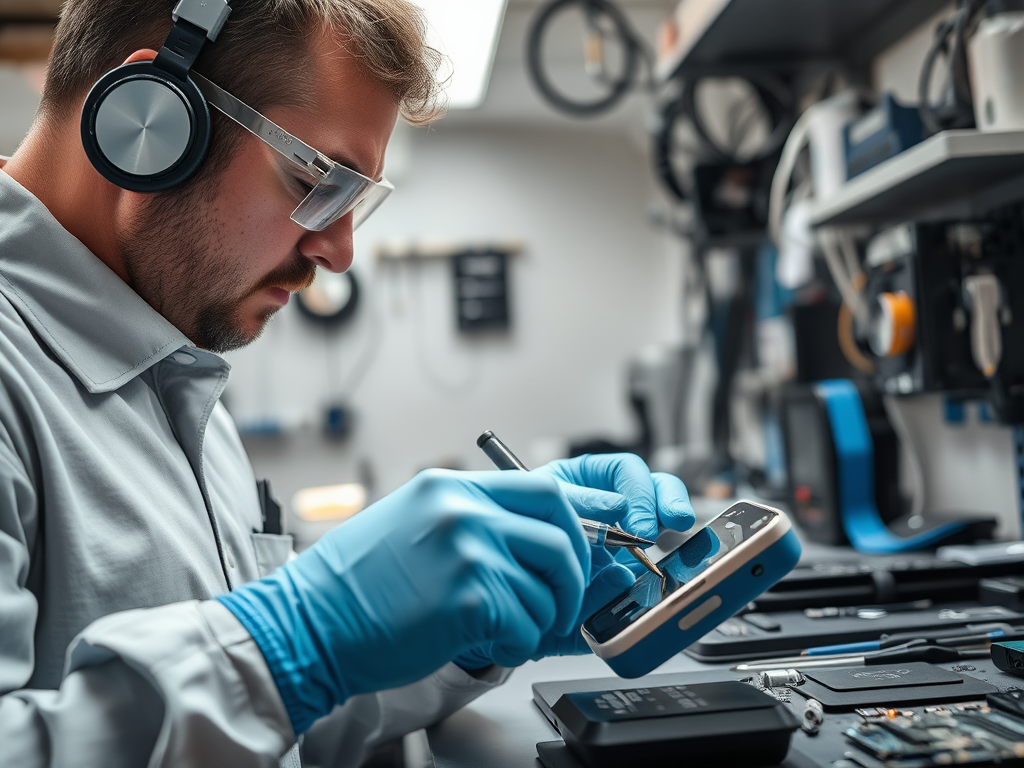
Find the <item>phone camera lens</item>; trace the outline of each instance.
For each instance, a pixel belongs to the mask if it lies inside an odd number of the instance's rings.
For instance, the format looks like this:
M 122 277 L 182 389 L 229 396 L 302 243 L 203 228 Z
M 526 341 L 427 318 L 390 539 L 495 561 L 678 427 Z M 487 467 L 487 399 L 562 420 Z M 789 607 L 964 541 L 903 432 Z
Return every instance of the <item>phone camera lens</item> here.
M 764 573 L 764 569 L 762 565 L 757 564 L 752 567 L 751 572 L 753 576 L 758 577 Z

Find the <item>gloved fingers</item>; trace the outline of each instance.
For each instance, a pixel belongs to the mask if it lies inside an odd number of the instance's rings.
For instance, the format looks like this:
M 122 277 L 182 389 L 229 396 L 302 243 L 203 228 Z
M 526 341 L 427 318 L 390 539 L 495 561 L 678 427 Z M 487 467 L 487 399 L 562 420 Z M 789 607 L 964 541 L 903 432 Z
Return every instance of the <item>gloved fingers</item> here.
M 658 536 L 658 521 L 654 481 L 646 464 L 640 457 L 633 454 L 612 454 L 587 455 L 546 465 L 547 471 L 552 472 L 565 481 L 594 489 L 617 493 L 626 499 L 626 508 L 614 521 L 605 518 L 603 522 L 614 522 L 630 533 L 651 540 Z
M 564 495 L 559 484 L 541 476 L 523 472 L 488 472 L 484 473 L 466 473 L 489 498 L 503 509 L 518 515 L 548 523 L 562 530 L 568 537 L 583 573 L 589 575 L 591 564 L 591 549 L 574 510 Z
M 612 564 L 600 570 L 595 576 L 585 596 L 583 605 L 574 630 L 569 636 L 550 642 L 542 641 L 540 652 L 532 658 L 537 659 L 553 655 L 580 655 L 590 653 L 590 648 L 579 628 L 592 614 L 622 594 L 633 584 L 635 579 L 628 569 L 618 564 Z
M 539 645 L 539 640 L 532 645 L 532 650 L 522 650 L 526 646 L 521 647 L 516 645 L 508 645 L 496 642 L 491 644 L 491 648 L 490 652 L 493 660 L 493 663 L 506 668 L 513 668 L 518 667 L 536 656 Z
M 596 489 L 559 480 L 559 485 L 566 498 L 580 517 L 613 524 L 622 518 L 628 510 L 628 503 L 625 497 L 618 493 Z
M 692 527 L 695 521 L 695 514 L 685 484 L 677 477 L 668 473 L 657 472 L 652 475 L 656 496 L 658 519 L 661 526 L 676 531 L 685 531 Z
M 581 607 L 589 573 L 582 570 L 565 533 L 557 528 L 528 518 L 507 514 L 501 525 L 505 543 L 510 553 L 518 564 L 539 576 L 551 590 L 554 596 L 557 614 L 552 629 L 557 635 L 564 636 L 570 632 Z
M 521 606 L 526 615 L 519 615 L 516 610 L 502 614 L 499 618 L 499 634 L 503 634 L 503 624 L 516 628 L 532 623 L 541 635 L 553 629 L 559 610 L 555 591 L 545 579 L 545 575 L 527 566 L 512 552 L 515 562 L 511 562 L 504 568 L 503 579 L 512 593 L 511 598 L 512 605 Z
M 581 613 L 581 623 L 594 613 L 630 588 L 636 581 L 635 575 L 626 567 L 617 563 L 612 563 L 597 574 L 586 592 Z
M 592 546 L 591 551 L 592 558 L 590 571 L 588 575 L 588 585 L 592 582 L 595 577 L 605 568 L 614 561 L 614 556 L 608 548 Z
M 536 654 L 541 642 L 543 634 L 537 626 L 528 621 L 516 622 L 512 616 L 502 625 L 489 644 L 489 648 L 493 662 L 501 666 L 510 667 L 519 666 Z
M 488 638 L 492 651 L 498 656 L 492 656 L 495 662 L 505 666 L 516 666 L 510 661 L 518 658 L 520 663 L 531 657 L 536 651 L 542 637 L 551 630 L 558 614 L 556 594 L 542 577 L 532 571 L 510 563 L 504 573 L 504 581 L 511 593 L 504 599 L 495 600 L 492 604 L 495 608 L 494 620 Z

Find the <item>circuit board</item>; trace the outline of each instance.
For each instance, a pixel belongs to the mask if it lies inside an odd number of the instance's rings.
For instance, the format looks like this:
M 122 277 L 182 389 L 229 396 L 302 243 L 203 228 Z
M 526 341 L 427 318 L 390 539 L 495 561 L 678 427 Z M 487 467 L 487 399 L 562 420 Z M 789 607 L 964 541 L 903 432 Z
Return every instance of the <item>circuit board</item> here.
M 922 712 L 879 709 L 858 710 L 857 714 L 864 721 L 848 728 L 844 734 L 853 748 L 845 755 L 849 763 L 867 768 L 926 768 L 939 765 L 963 765 L 972 766 L 1003 765 L 1007 766 L 1024 765 L 1024 720 L 980 704 L 966 704 L 945 706 L 925 707 Z

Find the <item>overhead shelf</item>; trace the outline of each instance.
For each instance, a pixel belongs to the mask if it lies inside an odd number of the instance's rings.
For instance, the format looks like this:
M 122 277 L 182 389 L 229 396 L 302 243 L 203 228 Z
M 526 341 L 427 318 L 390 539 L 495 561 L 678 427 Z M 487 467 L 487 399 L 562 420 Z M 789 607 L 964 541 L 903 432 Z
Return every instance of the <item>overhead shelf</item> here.
M 971 130 L 956 130 L 938 134 L 850 180 L 831 198 L 816 205 L 810 217 L 813 226 L 898 223 L 904 221 L 968 216 L 981 213 L 995 206 L 1024 199 L 1024 131 L 988 133 Z
M 658 65 L 658 75 L 664 80 L 676 74 L 748 66 L 790 66 L 809 61 L 840 60 L 856 64 L 865 63 L 949 5 L 948 0 L 691 0 L 690 24 L 679 30 L 679 38 L 674 54 Z

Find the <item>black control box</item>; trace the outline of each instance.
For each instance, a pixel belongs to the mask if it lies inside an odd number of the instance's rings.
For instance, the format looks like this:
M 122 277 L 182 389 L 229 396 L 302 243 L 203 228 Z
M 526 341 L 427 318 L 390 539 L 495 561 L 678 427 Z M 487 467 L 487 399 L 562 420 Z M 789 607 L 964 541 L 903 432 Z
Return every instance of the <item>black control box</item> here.
M 752 686 L 736 681 L 570 693 L 562 695 L 552 708 L 556 724 L 568 748 L 589 768 L 617 768 L 624 765 L 679 764 L 682 755 L 687 765 L 713 765 L 717 768 L 774 765 L 785 759 L 792 734 L 801 724 L 787 705 Z

